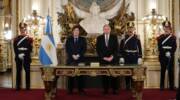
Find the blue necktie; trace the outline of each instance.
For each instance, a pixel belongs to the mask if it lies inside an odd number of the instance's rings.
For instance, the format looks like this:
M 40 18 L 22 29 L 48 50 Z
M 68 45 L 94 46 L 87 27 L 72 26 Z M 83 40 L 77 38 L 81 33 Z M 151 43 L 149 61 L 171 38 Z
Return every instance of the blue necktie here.
M 78 38 L 74 38 L 74 42 L 77 43 L 78 42 Z

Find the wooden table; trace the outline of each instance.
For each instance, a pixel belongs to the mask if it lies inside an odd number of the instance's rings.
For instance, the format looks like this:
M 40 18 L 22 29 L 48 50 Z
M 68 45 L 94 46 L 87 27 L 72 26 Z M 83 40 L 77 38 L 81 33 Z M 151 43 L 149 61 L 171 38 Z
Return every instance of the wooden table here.
M 44 82 L 45 88 L 45 100 L 54 100 L 56 96 L 57 90 L 57 77 L 60 76 L 78 76 L 83 75 L 92 76 L 92 77 L 104 75 L 116 77 L 121 76 L 132 76 L 134 86 L 132 93 L 133 91 L 133 97 L 137 98 L 135 99 L 138 100 L 142 100 L 142 92 L 144 85 L 144 81 L 146 77 L 146 67 L 135 65 L 131 66 L 125 65 L 123 66 L 102 66 L 98 67 L 82 66 L 66 66 L 48 67 L 43 67 L 41 68 L 42 74 L 42 78 Z

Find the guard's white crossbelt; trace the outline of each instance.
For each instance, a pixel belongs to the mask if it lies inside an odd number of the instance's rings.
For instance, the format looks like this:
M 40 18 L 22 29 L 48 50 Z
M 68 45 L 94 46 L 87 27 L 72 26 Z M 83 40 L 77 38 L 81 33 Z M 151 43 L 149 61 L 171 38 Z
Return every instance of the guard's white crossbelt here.
M 172 35 L 169 35 L 162 43 L 162 45 L 169 40 Z

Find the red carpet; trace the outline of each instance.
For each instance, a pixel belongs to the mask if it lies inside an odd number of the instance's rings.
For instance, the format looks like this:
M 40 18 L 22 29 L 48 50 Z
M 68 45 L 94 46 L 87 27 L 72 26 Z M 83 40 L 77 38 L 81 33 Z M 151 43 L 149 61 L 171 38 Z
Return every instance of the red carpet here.
M 131 95 L 131 93 L 130 91 L 122 90 L 119 92 L 119 95 L 113 95 L 111 94 L 107 95 L 103 95 L 100 90 L 96 89 L 89 89 L 85 91 L 87 92 L 87 94 L 82 96 L 83 95 L 77 95 L 79 94 L 75 92 L 73 95 L 67 95 L 65 90 L 60 90 L 58 91 L 57 100 L 134 100 Z M 16 91 L 12 89 L 0 89 L 0 100 L 44 100 L 44 90 L 40 89 L 35 89 L 28 91 L 24 90 L 18 91 Z M 176 96 L 176 92 L 174 91 L 167 91 L 169 90 L 160 91 L 157 89 L 145 89 L 143 95 L 143 100 L 174 100 L 175 96 Z

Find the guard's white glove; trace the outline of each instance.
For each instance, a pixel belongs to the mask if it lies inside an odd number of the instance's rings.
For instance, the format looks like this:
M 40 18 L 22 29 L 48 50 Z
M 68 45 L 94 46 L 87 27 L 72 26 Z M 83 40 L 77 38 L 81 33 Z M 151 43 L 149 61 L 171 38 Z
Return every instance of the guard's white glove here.
M 138 58 L 138 64 L 141 65 L 142 63 L 142 58 Z
M 72 57 L 74 60 L 78 60 L 77 59 L 76 55 L 72 55 Z
M 75 56 L 78 58 L 81 56 L 78 54 Z
M 166 52 L 165 55 L 166 57 L 170 58 L 171 56 L 170 52 Z
M 120 64 L 124 64 L 125 62 L 124 58 L 120 58 L 119 62 Z
M 22 53 L 18 55 L 19 59 L 23 60 L 25 55 L 23 54 L 25 53 Z
M 80 56 L 79 54 L 75 55 L 72 55 L 72 56 L 74 60 L 78 60 Z

